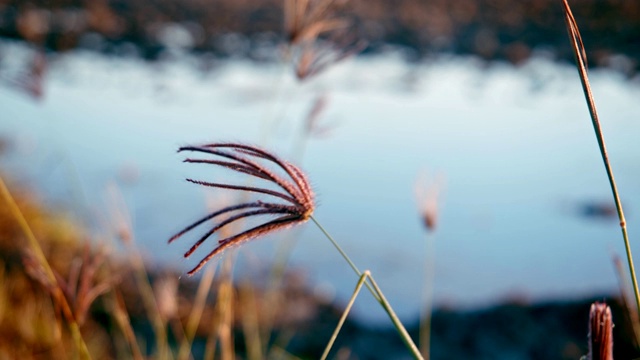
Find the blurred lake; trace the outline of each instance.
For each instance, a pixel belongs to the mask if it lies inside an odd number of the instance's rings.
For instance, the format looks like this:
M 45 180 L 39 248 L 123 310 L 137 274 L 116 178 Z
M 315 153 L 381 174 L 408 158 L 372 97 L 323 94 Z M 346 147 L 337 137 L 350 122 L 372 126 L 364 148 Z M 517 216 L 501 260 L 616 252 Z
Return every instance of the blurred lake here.
M 504 300 L 528 301 L 572 298 L 619 291 L 611 254 L 625 255 L 617 219 L 607 211 L 613 203 L 576 69 L 535 56 L 518 68 L 498 62 L 488 64 L 471 57 L 443 57 L 419 63 L 407 64 L 399 53 L 357 58 L 337 65 L 306 84 L 296 83 L 292 68 L 282 64 L 253 62 L 240 59 L 214 60 L 176 54 L 172 60 L 151 63 L 133 58 L 109 57 L 91 52 L 75 51 L 50 57 L 40 98 L 16 85 L 17 75 L 34 54 L 21 44 L 3 42 L 0 95 L 0 134 L 6 149 L 0 160 L 3 171 L 23 186 L 32 187 L 57 208 L 71 211 L 104 238 L 109 238 L 111 184 L 117 184 L 130 213 L 137 244 L 151 262 L 188 270 L 200 260 L 181 258 L 198 233 L 167 246 L 169 236 L 207 213 L 207 204 L 231 201 L 229 192 L 212 192 L 185 181 L 186 176 L 210 180 L 228 174 L 217 169 L 182 163 L 184 156 L 175 152 L 180 145 L 230 141 L 261 145 L 302 166 L 314 184 L 318 205 L 315 216 L 342 245 L 361 269 L 370 269 L 402 319 L 414 319 L 422 303 L 428 242 L 414 190 L 421 173 L 444 179 L 435 241 L 435 303 L 447 307 L 480 307 Z M 640 91 L 638 85 L 611 70 L 597 69 L 590 74 L 611 160 L 625 206 L 633 251 L 639 255 L 640 197 Z M 283 238 L 298 237 L 290 262 L 321 293 L 345 303 L 358 280 L 312 222 L 301 227 L 251 242 L 241 248 L 235 276 L 265 276 Z M 318 122 L 327 132 L 300 143 L 307 115 L 319 95 L 327 98 Z M 385 321 L 385 313 L 364 293 L 353 308 L 360 320 Z

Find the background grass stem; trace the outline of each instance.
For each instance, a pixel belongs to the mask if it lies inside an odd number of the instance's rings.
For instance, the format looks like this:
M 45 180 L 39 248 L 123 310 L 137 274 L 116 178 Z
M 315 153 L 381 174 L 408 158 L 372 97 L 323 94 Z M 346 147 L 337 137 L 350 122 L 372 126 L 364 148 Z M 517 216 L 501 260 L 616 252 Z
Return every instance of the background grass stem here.
M 433 232 L 428 232 L 426 236 L 426 249 L 425 272 L 423 296 L 424 298 L 424 304 L 420 318 L 419 343 L 421 353 L 426 360 L 429 360 L 430 356 L 431 323 L 433 307 L 433 296 L 435 277 L 435 257 L 434 250 L 435 236 Z

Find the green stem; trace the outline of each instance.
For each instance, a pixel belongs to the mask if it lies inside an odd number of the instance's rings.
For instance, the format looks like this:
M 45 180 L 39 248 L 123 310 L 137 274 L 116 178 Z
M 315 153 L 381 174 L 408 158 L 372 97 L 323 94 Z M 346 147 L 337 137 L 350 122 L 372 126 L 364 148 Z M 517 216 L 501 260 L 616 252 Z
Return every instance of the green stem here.
M 370 276 L 370 272 L 365 271 L 361 276 L 351 297 L 336 327 L 322 355 L 320 359 L 325 360 L 327 357 L 334 343 L 336 338 L 344 323 L 354 303 L 357 296 L 361 290 L 363 285 L 366 281 L 367 277 Z
M 362 273 L 348 256 L 340 246 L 333 238 L 313 216 L 309 216 L 321 231 L 330 241 L 342 256 L 347 262 L 352 269 L 359 277 L 362 276 Z M 380 302 L 381 300 L 377 295 L 375 291 L 369 283 L 364 283 L 367 287 L 376 300 L 376 301 Z
M 387 313 L 402 339 L 405 344 L 411 352 L 414 358 L 420 360 L 424 360 L 417 347 L 404 327 L 380 289 L 370 273 L 368 276 L 370 283 L 365 281 L 365 284 L 374 297 Z M 333 238 L 320 224 L 313 216 L 309 216 L 323 233 L 332 243 L 354 271 L 360 278 L 364 275 L 359 270 L 353 262 Z
M 637 280 L 627 231 L 626 222 L 612 168 L 610 164 L 604 138 L 601 127 L 588 77 L 586 62 L 586 57 L 580 34 L 575 20 L 569 6 L 567 0 L 564 0 L 565 18 L 570 39 L 573 49 L 582 86 L 585 97 L 591 117 L 594 130 L 598 143 L 601 155 L 606 171 L 615 203 L 625 246 L 626 255 L 633 286 L 638 311 L 640 314 L 640 293 Z
M 376 292 L 381 299 L 380 303 L 388 314 L 397 330 L 400 334 L 405 344 L 410 350 L 415 359 L 424 360 L 417 347 L 393 310 L 377 284 L 372 276 L 370 274 L 369 279 L 373 285 Z

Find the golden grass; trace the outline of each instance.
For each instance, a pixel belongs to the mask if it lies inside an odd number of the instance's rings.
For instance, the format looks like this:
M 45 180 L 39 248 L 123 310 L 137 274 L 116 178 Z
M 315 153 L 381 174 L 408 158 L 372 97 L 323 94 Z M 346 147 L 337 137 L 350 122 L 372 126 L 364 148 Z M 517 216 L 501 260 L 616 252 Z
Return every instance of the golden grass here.
M 61 212 L 48 210 L 29 192 L 11 187 L 11 194 L 17 207 L 37 239 L 56 279 L 60 284 L 69 307 L 69 314 L 65 315 L 53 295 L 44 270 L 33 254 L 24 251 L 26 243 L 24 232 L 11 209 L 2 202 L 0 208 L 0 313 L 0 358 L 43 359 L 55 358 L 66 359 L 78 354 L 77 342 L 68 326 L 70 319 L 76 322 L 89 356 L 94 359 L 146 358 L 157 359 L 193 359 L 192 348 L 194 342 L 207 343 L 206 358 L 234 359 L 236 354 L 234 334 L 245 327 L 245 337 L 252 346 L 248 351 L 256 359 L 271 349 L 261 347 L 257 329 L 264 326 L 262 317 L 256 311 L 264 308 L 264 295 L 250 284 L 245 284 L 239 292 L 231 280 L 231 262 L 222 269 L 222 275 L 215 279 L 213 267 L 207 270 L 201 280 L 183 278 L 177 291 L 162 291 L 162 284 L 168 279 L 177 281 L 181 274 L 164 269 L 148 273 L 140 256 L 135 254 L 132 260 L 106 251 L 89 240 L 85 231 Z M 126 246 L 134 247 L 133 237 Z

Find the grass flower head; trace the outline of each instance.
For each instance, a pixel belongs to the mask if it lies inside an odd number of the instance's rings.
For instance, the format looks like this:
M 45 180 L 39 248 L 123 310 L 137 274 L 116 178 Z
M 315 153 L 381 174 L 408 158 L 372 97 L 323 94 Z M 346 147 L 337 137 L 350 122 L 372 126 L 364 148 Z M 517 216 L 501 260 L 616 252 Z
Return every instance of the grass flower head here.
M 192 275 L 202 268 L 209 260 L 231 246 L 237 245 L 258 237 L 304 222 L 309 219 L 315 207 L 312 190 L 305 175 L 300 169 L 268 152 L 256 147 L 233 143 L 216 143 L 200 146 L 187 146 L 179 148 L 179 152 L 188 151 L 206 155 L 210 158 L 187 158 L 184 162 L 215 165 L 264 180 L 275 188 L 260 187 L 227 183 L 209 182 L 187 179 L 187 181 L 204 186 L 257 193 L 265 195 L 270 199 L 244 202 L 236 205 L 228 206 L 213 212 L 185 228 L 169 239 L 169 244 L 208 220 L 216 220 L 215 225 L 201 237 L 183 256 L 188 257 L 210 237 L 218 232 L 224 227 L 240 220 L 256 216 L 275 216 L 275 218 L 256 226 L 219 240 L 217 246 L 202 259 L 188 274 Z M 274 171 L 266 165 L 274 166 L 282 171 Z

